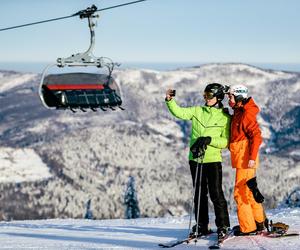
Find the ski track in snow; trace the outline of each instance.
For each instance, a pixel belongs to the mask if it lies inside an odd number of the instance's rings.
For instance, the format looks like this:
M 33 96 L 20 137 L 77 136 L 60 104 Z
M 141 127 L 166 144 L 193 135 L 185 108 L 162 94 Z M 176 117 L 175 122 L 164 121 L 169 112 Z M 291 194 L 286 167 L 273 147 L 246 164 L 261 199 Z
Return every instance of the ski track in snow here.
M 179 218 L 171 217 L 169 218 L 148 218 L 129 220 L 122 219 L 114 220 L 89 220 L 59 219 L 27 221 L 0 222 L 0 249 L 161 249 L 158 244 L 173 241 L 184 238 L 187 234 L 189 220 L 188 216 Z M 221 249 L 256 249 L 265 250 L 270 249 L 274 250 L 287 249 L 300 249 L 300 240 L 299 236 L 282 238 L 268 238 L 261 236 L 249 236 L 245 237 L 234 237 L 227 240 Z M 274 221 L 280 221 L 290 225 L 290 231 L 296 232 L 300 232 L 300 208 L 291 209 L 287 208 L 268 211 L 267 216 Z M 193 242 L 189 244 L 185 244 L 174 247 L 173 249 L 207 249 L 216 239 L 216 233 L 204 239 L 198 240 L 197 245 Z M 237 220 L 236 215 L 231 215 L 231 224 L 236 226 Z M 212 213 L 210 221 L 214 220 Z

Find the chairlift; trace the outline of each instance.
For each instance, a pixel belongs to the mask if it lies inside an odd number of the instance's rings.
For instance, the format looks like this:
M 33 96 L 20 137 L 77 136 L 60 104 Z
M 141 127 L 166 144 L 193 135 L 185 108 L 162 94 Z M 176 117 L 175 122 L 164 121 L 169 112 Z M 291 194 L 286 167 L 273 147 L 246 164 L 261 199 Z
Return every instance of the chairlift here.
M 66 58 L 58 58 L 56 63 L 48 65 L 43 71 L 39 88 L 39 95 L 43 105 L 49 109 L 69 109 L 76 113 L 78 109 L 85 112 L 88 108 L 96 112 L 98 108 L 104 111 L 108 109 L 114 110 L 118 107 L 123 110 L 121 106 L 122 102 L 120 89 L 117 83 L 112 77 L 112 73 L 115 66 L 119 66 L 119 64 L 115 63 L 110 59 L 106 57 L 95 57 L 92 52 L 95 42 L 95 30 L 94 32 L 95 23 L 93 19 L 98 17 L 98 15 L 94 15 L 98 8 L 94 5 L 75 14 L 80 16 L 80 18 L 88 18 L 88 23 L 90 31 L 90 46 L 86 52 L 76 54 Z M 50 74 L 50 68 L 56 67 L 60 68 L 67 67 L 88 67 L 93 66 L 99 69 L 104 69 L 108 73 L 90 73 L 82 72 Z

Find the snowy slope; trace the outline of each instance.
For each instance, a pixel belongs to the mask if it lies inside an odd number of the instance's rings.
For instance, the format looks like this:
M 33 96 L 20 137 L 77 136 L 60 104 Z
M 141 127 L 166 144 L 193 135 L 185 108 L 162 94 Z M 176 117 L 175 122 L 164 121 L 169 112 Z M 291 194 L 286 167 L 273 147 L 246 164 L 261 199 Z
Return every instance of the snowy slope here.
M 14 182 L 18 183 L 20 182 L 29 181 L 27 182 L 46 179 L 52 177 L 47 166 L 41 159 L 37 153 L 32 149 L 22 149 L 6 148 L 0 147 L 0 173 L 1 171 L 0 182 L 2 183 L 9 182 L 7 183 Z
M 0 249 L 88 249 L 159 249 L 158 244 L 172 241 L 183 238 L 187 235 L 189 221 L 189 217 L 171 217 L 169 218 L 151 218 L 128 220 L 99 220 L 94 221 L 88 220 L 60 220 L 56 219 L 52 220 L 20 221 L 4 222 L 0 222 Z M 280 250 L 284 249 L 293 250 L 300 249 L 300 240 L 299 236 L 294 237 L 273 239 L 260 236 L 249 236 L 245 237 L 235 237 L 225 242 L 222 249 L 249 249 Z M 275 222 L 281 221 L 290 225 L 290 232 L 300 232 L 300 208 L 292 209 L 270 210 L 266 215 Z M 212 244 L 216 238 L 216 234 L 213 234 L 205 239 L 198 240 L 197 244 L 193 243 L 186 245 L 179 245 L 173 249 L 208 249 L 208 246 Z M 237 219 L 235 215 L 230 216 L 232 226 L 237 224 Z M 209 219 L 213 222 L 213 216 Z
M 150 107 L 156 110 L 160 108 L 160 103 L 165 93 L 166 89 L 170 88 L 177 89 L 176 101 L 183 106 L 189 106 L 203 104 L 202 91 L 207 83 L 216 82 L 230 85 L 237 84 L 244 84 L 248 86 L 250 94 L 261 108 L 261 112 L 258 117 L 261 125 L 265 141 L 264 148 L 267 152 L 281 151 L 280 153 L 288 156 L 297 155 L 299 136 L 300 103 L 299 99 L 300 91 L 300 77 L 299 73 L 279 71 L 265 70 L 250 65 L 235 63 L 209 64 L 198 67 L 186 68 L 178 69 L 170 71 L 137 70 L 121 70 L 115 72 L 115 78 L 121 83 L 126 97 L 128 88 L 130 99 L 125 103 L 131 108 L 132 105 L 139 105 L 140 109 L 146 109 L 148 113 L 139 119 L 147 120 L 152 113 L 148 111 Z M 136 97 L 138 94 L 143 103 L 132 101 L 132 97 Z M 157 104 L 157 108 L 152 106 L 155 101 Z M 163 116 L 163 112 L 159 111 L 158 115 Z
M 18 87 L 28 82 L 35 80 L 37 76 L 36 74 L 29 73 L 23 74 L 25 73 L 21 73 L 10 71 L 1 71 L 0 74 L 0 93 L 3 92 L 7 91 L 14 88 Z

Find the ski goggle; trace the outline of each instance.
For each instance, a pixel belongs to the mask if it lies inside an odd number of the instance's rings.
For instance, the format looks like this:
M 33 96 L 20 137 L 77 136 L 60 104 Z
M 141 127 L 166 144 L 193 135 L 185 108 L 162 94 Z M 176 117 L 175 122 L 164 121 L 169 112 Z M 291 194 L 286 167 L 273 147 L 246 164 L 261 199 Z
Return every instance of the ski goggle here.
M 215 98 L 214 93 L 210 92 L 204 92 L 203 96 L 205 100 L 206 99 L 210 99 L 209 100 L 214 98 L 214 96 Z

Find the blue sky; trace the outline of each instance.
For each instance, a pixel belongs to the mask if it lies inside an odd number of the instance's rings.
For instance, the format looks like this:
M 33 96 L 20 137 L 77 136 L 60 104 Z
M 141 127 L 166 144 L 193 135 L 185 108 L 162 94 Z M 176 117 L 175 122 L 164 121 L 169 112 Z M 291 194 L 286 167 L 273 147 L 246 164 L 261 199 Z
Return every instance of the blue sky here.
M 300 19 L 298 13 L 300 9 L 300 1 L 293 0 L 168 0 L 148 0 L 148 1 L 107 11 L 101 13 L 96 30 L 96 45 L 94 53 L 97 56 L 107 56 L 118 62 L 197 62 L 202 63 L 213 62 L 276 63 L 300 63 Z M 68 19 L 12 30 L 0 32 L 0 62 L 38 62 L 42 61 L 53 62 L 59 57 L 66 57 L 72 54 L 85 51 L 89 44 L 89 33 L 86 21 L 76 17 Z M 70 15 L 93 4 L 100 8 L 132 1 L 130 0 L 104 0 L 100 1 L 80 0 L 0 0 L 0 28 L 63 16 Z

